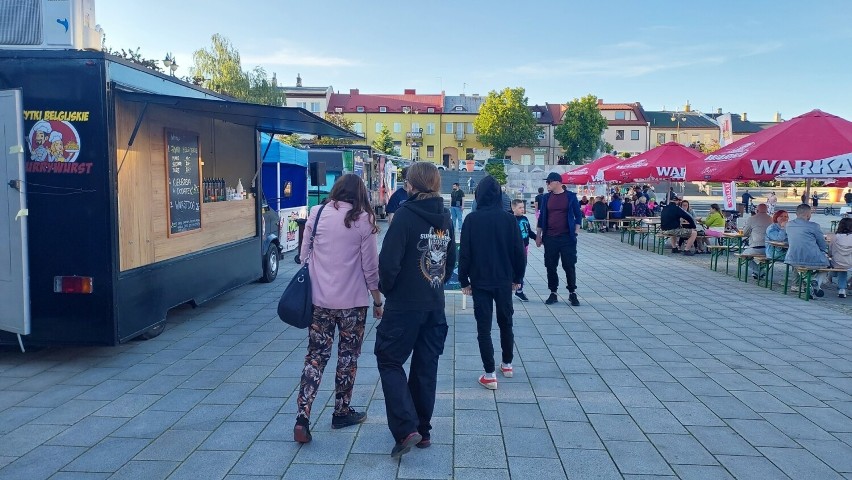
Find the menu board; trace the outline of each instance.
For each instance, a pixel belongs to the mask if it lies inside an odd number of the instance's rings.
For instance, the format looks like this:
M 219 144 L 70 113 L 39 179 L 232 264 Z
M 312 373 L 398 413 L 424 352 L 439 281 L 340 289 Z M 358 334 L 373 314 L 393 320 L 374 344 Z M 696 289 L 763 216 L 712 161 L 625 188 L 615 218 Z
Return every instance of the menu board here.
M 200 207 L 201 201 L 200 180 L 199 143 L 196 133 L 165 129 L 166 143 L 166 155 L 167 181 L 169 234 L 173 235 L 201 229 L 201 216 Z

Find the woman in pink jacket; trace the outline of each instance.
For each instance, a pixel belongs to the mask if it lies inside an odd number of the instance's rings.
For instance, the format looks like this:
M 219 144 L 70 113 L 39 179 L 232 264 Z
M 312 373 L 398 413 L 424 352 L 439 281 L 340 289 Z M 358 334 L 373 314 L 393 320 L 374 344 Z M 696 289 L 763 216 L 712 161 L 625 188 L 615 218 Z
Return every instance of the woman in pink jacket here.
M 364 335 L 367 310 L 372 302 L 374 319 L 382 316 L 382 305 L 379 289 L 377 238 L 378 229 L 363 180 L 353 174 L 345 174 L 336 181 L 320 214 L 320 206 L 312 207 L 303 238 L 309 238 L 313 232 L 314 220 L 319 215 L 313 249 L 310 258 L 311 283 L 314 309 L 312 323 L 308 329 L 309 343 L 297 400 L 298 409 L 293 439 L 301 444 L 311 442 L 309 423 L 312 403 L 317 393 L 323 372 L 331 353 L 336 327 L 339 331 L 338 359 L 335 380 L 335 403 L 331 427 L 337 429 L 361 423 L 366 419 L 366 413 L 356 411 L 349 407 Z M 307 258 L 309 242 L 303 242 L 300 258 Z

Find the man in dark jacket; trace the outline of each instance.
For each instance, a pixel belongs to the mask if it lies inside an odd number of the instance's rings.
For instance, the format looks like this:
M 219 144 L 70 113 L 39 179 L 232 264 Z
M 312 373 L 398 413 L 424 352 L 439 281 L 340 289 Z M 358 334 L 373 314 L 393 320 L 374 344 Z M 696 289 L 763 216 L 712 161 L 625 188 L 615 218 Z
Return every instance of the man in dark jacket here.
M 660 227 L 663 234 L 667 234 L 672 235 L 671 239 L 672 253 L 679 253 L 678 245 L 679 239 L 683 238 L 687 239 L 684 248 L 683 254 L 689 256 L 693 255 L 691 249 L 697 237 L 697 227 L 693 218 L 685 211 L 680 206 L 676 196 L 661 212 L 661 223 Z
M 448 329 L 444 309 L 444 282 L 450 278 L 455 266 L 456 250 L 450 216 L 440 195 L 440 176 L 434 164 L 419 161 L 409 169 L 407 178 L 409 197 L 400 207 L 386 233 L 379 258 L 380 289 L 385 296 L 384 316 L 376 329 L 375 353 L 385 399 L 388 426 L 396 442 L 390 455 L 397 457 L 409 451 L 412 446 L 423 448 L 430 446 L 431 422 L 435 400 L 439 357 L 443 352 Z M 410 356 L 411 362 L 408 378 L 403 366 Z
M 513 370 L 512 291 L 519 288 L 525 273 L 526 261 L 521 234 L 514 216 L 504 211 L 502 207 L 500 186 L 492 176 L 486 176 L 478 185 L 476 191 L 477 210 L 469 214 L 464 221 L 461 236 L 458 277 L 463 293 L 473 296 L 475 318 L 477 323 L 478 343 L 485 373 L 479 379 L 479 383 L 489 389 L 497 389 L 493 344 L 491 339 L 492 313 L 495 307 L 500 336 L 502 355 L 501 371 L 505 377 L 512 377 Z
M 537 227 L 537 246 L 544 245 L 544 261 L 547 272 L 548 287 L 551 293 L 545 303 L 549 305 L 558 302 L 556 293 L 558 289 L 559 281 L 557 271 L 557 267 L 561 258 L 563 268 L 566 274 L 567 286 L 569 293 L 569 300 L 572 306 L 578 306 L 579 302 L 576 293 L 577 236 L 581 227 L 583 216 L 575 193 L 568 191 L 563 188 L 561 175 L 552 171 L 546 178 L 548 193 L 542 197 L 539 221 Z

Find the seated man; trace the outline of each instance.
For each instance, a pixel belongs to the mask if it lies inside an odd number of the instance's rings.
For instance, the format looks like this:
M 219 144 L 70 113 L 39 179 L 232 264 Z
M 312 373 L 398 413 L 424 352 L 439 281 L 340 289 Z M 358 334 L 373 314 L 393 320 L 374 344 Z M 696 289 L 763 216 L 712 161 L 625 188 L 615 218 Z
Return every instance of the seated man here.
M 606 220 L 607 218 L 608 207 L 604 200 L 604 196 L 598 196 L 595 202 L 592 207 L 593 214 L 595 220 Z M 606 228 L 602 228 L 602 230 L 606 230 Z
M 660 216 L 661 220 L 660 226 L 663 234 L 667 234 L 672 235 L 671 240 L 672 253 L 679 253 L 678 242 L 681 237 L 686 239 L 684 246 L 683 254 L 688 256 L 695 255 L 691 250 L 697 237 L 697 228 L 693 217 L 680 207 L 676 198 L 669 201 L 667 205 L 663 208 Z M 681 226 L 681 220 L 686 224 Z
M 622 211 L 623 205 L 622 200 L 620 194 L 616 193 L 612 196 L 610 203 L 608 207 L 609 211 L 609 217 L 612 219 L 618 219 L 622 218 Z M 611 221 L 608 225 L 608 228 L 614 227 L 615 223 Z
M 830 266 L 827 254 L 828 246 L 819 224 L 810 221 L 813 209 L 808 205 L 803 203 L 797 207 L 796 212 L 797 218 L 788 222 L 786 226 L 788 249 L 784 262 L 789 265 L 801 267 L 824 268 Z M 816 295 L 820 296 L 821 285 L 828 279 L 826 273 L 820 273 L 810 286 Z
M 743 254 L 754 254 L 765 255 L 765 242 L 766 230 L 773 222 L 768 213 L 768 208 L 767 204 L 763 203 L 757 206 L 756 213 L 746 220 L 743 230 L 743 235 L 748 238 L 748 247 L 743 252 Z M 750 266 L 753 270 L 753 277 L 758 279 L 758 265 L 754 260 L 750 260 Z

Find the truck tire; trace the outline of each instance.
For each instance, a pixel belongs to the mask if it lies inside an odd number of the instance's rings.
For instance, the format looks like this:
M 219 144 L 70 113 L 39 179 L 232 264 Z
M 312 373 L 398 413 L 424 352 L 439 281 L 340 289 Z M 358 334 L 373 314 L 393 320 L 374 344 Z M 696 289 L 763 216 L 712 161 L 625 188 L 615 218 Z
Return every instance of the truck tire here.
M 144 340 L 149 340 L 155 338 L 161 334 L 165 330 L 166 321 L 164 320 L 151 327 L 147 330 L 141 334 L 137 337 Z
M 269 245 L 266 253 L 263 259 L 263 275 L 261 279 L 262 282 L 269 283 L 273 282 L 277 277 L 279 266 L 279 257 L 277 245 L 273 244 Z

